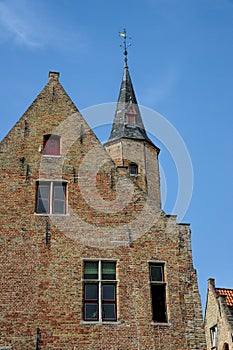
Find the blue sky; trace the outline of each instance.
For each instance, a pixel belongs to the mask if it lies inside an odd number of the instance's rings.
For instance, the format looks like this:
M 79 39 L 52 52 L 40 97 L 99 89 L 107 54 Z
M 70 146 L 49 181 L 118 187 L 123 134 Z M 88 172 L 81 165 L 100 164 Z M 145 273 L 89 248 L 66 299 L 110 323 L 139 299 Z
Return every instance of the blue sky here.
M 132 38 L 132 45 L 129 50 L 129 66 L 137 97 L 140 104 L 160 113 L 173 125 L 182 137 L 191 156 L 194 174 L 194 186 L 192 200 L 183 222 L 191 222 L 194 263 L 198 271 L 199 285 L 203 303 L 205 302 L 208 277 L 216 278 L 216 286 L 233 288 L 233 264 L 232 260 L 233 230 L 231 225 L 233 190 L 232 178 L 233 172 L 232 156 L 233 140 L 233 0 L 169 0 L 119 1 L 31 0 L 0 0 L 0 39 L 1 61 L 0 69 L 1 121 L 0 139 L 2 139 L 29 106 L 47 82 L 49 70 L 53 70 L 61 72 L 60 81 L 80 111 L 92 106 L 116 101 L 122 76 L 123 61 L 122 50 L 119 46 L 121 42 L 118 32 L 125 27 Z M 175 166 L 165 146 L 158 142 L 161 149 L 160 160 L 167 182 L 168 199 L 165 205 L 166 212 L 171 213 L 177 192 L 177 176 Z M 110 115 L 106 123 L 111 123 L 113 115 Z M 100 138 L 102 129 L 97 128 Z M 148 130 L 154 135 L 157 130 Z M 90 125 L 95 121 L 89 120 Z

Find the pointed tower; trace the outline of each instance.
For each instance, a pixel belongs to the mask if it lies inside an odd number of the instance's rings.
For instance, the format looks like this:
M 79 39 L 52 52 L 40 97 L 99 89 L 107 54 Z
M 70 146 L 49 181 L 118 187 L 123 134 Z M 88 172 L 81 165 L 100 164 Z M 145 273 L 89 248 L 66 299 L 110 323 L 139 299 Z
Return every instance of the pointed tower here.
M 112 128 L 110 136 L 108 140 L 105 144 L 106 149 L 118 167 L 123 167 L 131 176 L 135 184 L 139 186 L 145 192 L 150 193 L 150 197 L 153 201 L 158 209 L 161 209 L 160 198 L 160 185 L 158 161 L 159 148 L 154 145 L 154 144 L 147 135 L 143 122 L 135 94 L 127 63 L 127 52 L 125 49 L 124 71 L 122 80 Z

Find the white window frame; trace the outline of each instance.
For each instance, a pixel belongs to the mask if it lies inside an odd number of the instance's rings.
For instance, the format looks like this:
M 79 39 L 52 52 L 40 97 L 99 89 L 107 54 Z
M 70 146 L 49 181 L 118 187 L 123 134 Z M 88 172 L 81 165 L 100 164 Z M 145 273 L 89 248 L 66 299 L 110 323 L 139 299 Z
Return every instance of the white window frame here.
M 67 187 L 68 181 L 64 180 L 59 180 L 61 179 L 55 180 L 57 179 L 52 180 L 48 179 L 38 179 L 36 182 L 36 204 L 35 213 L 38 215 L 67 215 L 67 206 L 68 208 L 67 201 L 68 198 L 67 193 Z M 58 213 L 54 212 L 53 206 L 54 202 L 54 186 L 58 185 L 56 184 L 64 185 L 65 187 L 65 208 L 64 213 Z M 38 212 L 38 194 L 39 186 L 42 185 L 43 187 L 43 184 L 49 186 L 49 208 L 48 212 Z
M 98 264 L 98 279 L 87 279 L 83 278 L 82 280 L 83 284 L 83 319 L 82 323 L 88 323 L 92 324 L 97 323 L 109 323 L 116 324 L 120 323 L 118 320 L 117 303 L 118 305 L 117 298 L 117 293 L 119 280 L 117 280 L 117 260 L 107 259 L 83 259 L 83 275 L 84 277 L 84 272 L 85 262 L 97 262 Z M 98 320 L 85 320 L 85 300 L 86 300 L 84 295 L 85 291 L 85 284 L 89 284 L 87 283 L 98 283 L 98 316 L 99 316 Z M 115 285 L 115 305 L 116 319 L 114 320 L 103 320 L 102 313 L 102 285 L 104 285 L 105 284 L 110 284 Z M 105 280 L 101 279 L 102 267 L 102 263 L 105 263 L 103 262 L 110 263 L 115 263 L 116 269 L 116 279 L 114 280 Z

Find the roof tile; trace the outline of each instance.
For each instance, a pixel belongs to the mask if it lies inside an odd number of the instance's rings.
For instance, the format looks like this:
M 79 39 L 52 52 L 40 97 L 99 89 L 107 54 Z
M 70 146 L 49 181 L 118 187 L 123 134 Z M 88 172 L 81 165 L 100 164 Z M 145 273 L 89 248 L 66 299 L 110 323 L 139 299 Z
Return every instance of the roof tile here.
M 222 295 L 226 296 L 226 303 L 228 306 L 232 306 L 233 308 L 233 289 L 220 288 L 216 288 L 216 292 L 220 295 Z

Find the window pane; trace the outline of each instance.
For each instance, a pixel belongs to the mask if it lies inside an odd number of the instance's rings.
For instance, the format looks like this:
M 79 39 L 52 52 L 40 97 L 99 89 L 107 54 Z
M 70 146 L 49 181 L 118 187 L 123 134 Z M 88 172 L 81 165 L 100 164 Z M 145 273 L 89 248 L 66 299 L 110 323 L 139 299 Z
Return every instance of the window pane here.
M 66 208 L 66 185 L 64 184 L 54 184 L 53 189 L 53 213 L 64 214 L 65 214 Z
M 113 285 L 102 285 L 102 299 L 105 301 L 115 301 L 115 285 L 111 284 Z
M 98 279 L 98 262 L 85 262 L 84 265 L 84 279 Z
M 43 185 L 39 184 L 37 190 L 37 210 L 36 208 L 37 213 L 48 213 L 49 211 L 49 199 L 50 189 L 50 185 Z
M 99 316 L 98 318 L 98 304 L 90 304 L 86 303 L 84 309 L 84 319 L 87 320 L 98 320 Z
M 53 213 L 56 214 L 65 214 L 65 202 L 59 201 L 54 201 L 53 204 Z
M 43 185 L 39 184 L 38 189 L 38 197 L 40 198 L 44 198 L 48 199 L 49 197 L 49 192 L 50 186 L 48 185 Z
M 151 281 L 163 281 L 163 266 L 159 265 L 153 265 L 151 266 L 150 267 L 150 275 Z
M 56 199 L 65 200 L 65 192 L 66 188 L 65 184 L 54 184 L 54 199 Z
M 45 200 L 38 199 L 37 206 L 37 211 L 35 212 L 40 213 L 49 213 L 49 202 Z
M 98 298 L 98 285 L 96 284 L 85 284 L 85 300 L 97 300 Z
M 116 305 L 114 304 L 102 304 L 102 314 L 103 320 L 116 320 Z
M 115 280 L 116 278 L 116 263 L 114 262 L 102 262 L 101 267 L 102 265 L 102 280 Z
M 156 285 L 152 284 L 151 287 L 152 305 L 153 317 L 153 321 L 158 322 L 167 322 L 166 309 L 166 304 L 165 289 L 165 285 Z

